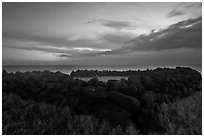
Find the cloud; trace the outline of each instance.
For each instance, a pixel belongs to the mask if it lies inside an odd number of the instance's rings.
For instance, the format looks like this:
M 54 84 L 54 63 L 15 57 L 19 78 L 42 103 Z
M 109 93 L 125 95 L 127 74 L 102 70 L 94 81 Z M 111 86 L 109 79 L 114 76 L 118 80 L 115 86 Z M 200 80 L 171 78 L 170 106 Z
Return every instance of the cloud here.
M 171 17 L 180 16 L 185 14 L 194 9 L 197 9 L 202 7 L 202 3 L 198 2 L 195 3 L 183 2 L 181 3 L 180 3 L 171 11 L 167 14 L 167 17 Z
M 197 3 L 184 4 L 184 8 L 187 9 L 197 8 L 201 8 L 202 6 L 202 2 L 195 2 Z
M 72 44 L 73 42 L 74 41 L 68 40 L 68 38 L 64 36 L 49 35 L 45 35 L 37 34 L 30 32 L 25 32 L 21 31 L 23 32 L 3 32 L 3 38 L 5 38 L 24 41 L 30 41 L 46 44 L 59 45 L 63 46 L 67 45 L 68 46 Z
M 202 2 L 200 2 L 197 6 L 198 8 L 202 8 Z
M 202 17 L 197 17 L 199 18 L 185 20 L 172 25 L 171 25 L 165 29 L 157 31 L 158 32 L 153 31 L 148 35 L 144 35 L 137 36 L 137 37 L 126 42 L 126 46 L 123 47 L 119 49 L 101 53 L 98 54 L 101 55 L 122 54 L 128 54 L 132 52 L 139 51 L 137 52 L 156 51 L 167 50 L 185 48 L 193 49 L 202 47 Z
M 101 19 L 99 20 L 94 20 L 86 22 L 86 23 L 90 24 L 94 24 L 96 23 L 102 25 L 106 27 L 112 28 L 117 30 L 124 29 L 133 29 L 137 27 L 137 25 L 133 22 L 129 21 L 125 21 L 111 20 Z
M 147 35 L 141 35 L 138 37 L 128 42 L 129 43 L 133 44 L 134 45 L 129 47 L 132 48 L 136 50 L 161 50 L 170 49 L 183 48 L 181 47 L 188 48 L 197 48 L 202 47 L 202 17 L 200 17 L 195 19 L 190 19 L 183 21 L 177 23 L 172 25 L 167 28 L 154 33 L 152 33 L 146 36 Z
M 18 45 L 17 46 L 11 45 L 4 45 L 5 47 L 3 48 L 8 48 L 12 49 L 32 51 L 39 51 L 48 53 L 52 53 L 54 55 L 58 57 L 75 58 L 81 57 L 81 55 L 86 54 L 91 54 L 98 53 L 102 52 L 111 51 L 111 49 L 101 49 L 86 47 L 62 47 L 46 46 L 39 46 L 38 44 L 36 45 L 33 44 L 32 46 Z
M 48 35 L 36 34 L 32 32 L 9 32 L 3 31 L 3 47 L 13 48 L 25 50 L 36 50 L 53 53 L 60 52 L 72 52 L 72 54 L 79 54 L 83 52 L 85 53 L 94 52 L 103 52 L 107 50 L 109 50 L 116 45 L 109 43 L 111 42 L 101 40 L 96 37 L 91 38 L 81 37 L 77 37 L 77 39 L 73 39 L 73 36 L 68 36 L 52 35 Z
M 103 20 L 102 22 L 102 26 L 103 24 L 104 26 L 116 29 L 125 29 L 123 28 L 127 29 L 130 29 L 131 27 L 131 29 L 136 27 L 132 22 L 124 21 L 117 21 Z
M 56 55 L 59 57 L 64 58 L 71 58 L 72 56 L 68 54 L 53 54 Z
M 120 32 L 116 31 L 117 32 L 113 32 L 105 33 L 100 35 L 100 39 L 104 41 L 104 40 L 108 42 L 109 43 L 111 43 L 119 45 L 124 45 L 125 42 L 135 37 L 133 36 L 135 35 L 128 33 L 123 33 L 121 30 Z
M 89 34 L 85 35 L 66 35 L 51 34 L 47 35 L 42 33 L 37 33 L 32 31 L 20 30 L 11 30 L 5 29 L 2 34 L 3 38 L 3 47 L 5 48 L 9 48 L 23 50 L 30 50 L 41 51 L 49 53 L 60 53 L 69 54 L 73 56 L 71 57 L 80 56 L 80 54 L 83 54 L 96 53 L 110 51 L 114 49 L 120 48 L 124 42 L 129 40 L 134 37 L 133 36 L 133 35 L 125 32 L 113 30 L 108 32 L 100 33 L 96 33 L 93 38 L 92 36 L 91 38 Z
M 186 13 L 182 11 L 172 11 L 168 13 L 167 17 L 171 17 L 183 15 Z

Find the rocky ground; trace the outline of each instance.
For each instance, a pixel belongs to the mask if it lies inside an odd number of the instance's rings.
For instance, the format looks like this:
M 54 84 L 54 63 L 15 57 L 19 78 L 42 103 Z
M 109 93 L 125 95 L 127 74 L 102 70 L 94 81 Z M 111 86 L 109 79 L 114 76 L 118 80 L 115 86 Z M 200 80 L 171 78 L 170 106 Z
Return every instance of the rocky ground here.
M 167 128 L 164 125 L 165 120 L 161 120 L 161 110 L 165 105 L 169 106 L 181 100 L 192 96 L 202 90 L 202 81 L 201 74 L 195 70 L 190 68 L 178 67 L 174 69 L 164 68 L 160 68 L 153 70 L 128 72 L 129 79 L 114 80 L 110 80 L 106 82 L 99 81 L 97 78 L 93 78 L 87 82 L 72 78 L 75 76 L 85 76 L 87 72 L 83 74 L 83 71 L 79 71 L 81 75 L 72 72 L 71 75 L 64 74 L 59 72 L 54 73 L 47 70 L 41 72 L 37 71 L 21 73 L 22 72 L 11 73 L 7 73 L 4 69 L 2 79 L 3 95 L 13 93 L 25 100 L 32 100 L 35 102 L 41 102 L 53 105 L 60 108 L 66 107 L 68 106 L 74 115 L 92 115 L 98 119 L 108 121 L 113 127 L 122 126 L 126 126 L 131 123 L 139 130 L 141 134 L 147 134 L 154 132 L 161 134 L 166 133 Z M 192 131 L 192 134 L 198 134 L 202 133 L 197 131 Z M 175 134 L 179 134 L 177 131 Z M 93 75 L 91 74 L 87 76 Z

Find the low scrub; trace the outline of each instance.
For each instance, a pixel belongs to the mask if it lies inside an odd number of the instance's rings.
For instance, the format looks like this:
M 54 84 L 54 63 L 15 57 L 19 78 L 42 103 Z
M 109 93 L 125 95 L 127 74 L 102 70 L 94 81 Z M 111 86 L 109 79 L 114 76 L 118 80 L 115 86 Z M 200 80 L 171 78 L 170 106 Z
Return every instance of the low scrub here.
M 111 135 L 134 134 L 138 134 L 138 130 L 131 124 L 124 128 L 120 126 L 113 127 L 106 121 L 101 122 L 92 115 L 73 115 L 68 107 L 59 108 L 55 106 L 50 105 L 43 103 L 39 103 L 32 101 L 25 101 L 16 95 L 12 94 L 7 94 L 3 93 L 3 105 L 2 107 L 3 111 L 2 115 L 3 117 L 3 121 L 2 134 L 7 135 L 20 134 L 29 135 L 33 135 L 37 134 L 40 135 L 45 134 L 58 135 L 62 134 L 67 135 L 69 134 L 74 135 L 91 135 L 89 134 L 96 135 L 107 134 Z

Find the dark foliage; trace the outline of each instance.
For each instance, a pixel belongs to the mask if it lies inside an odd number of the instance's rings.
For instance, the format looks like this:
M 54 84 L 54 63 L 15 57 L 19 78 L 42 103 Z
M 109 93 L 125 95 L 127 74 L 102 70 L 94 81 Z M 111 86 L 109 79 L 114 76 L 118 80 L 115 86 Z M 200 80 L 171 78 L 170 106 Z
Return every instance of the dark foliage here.
M 119 80 L 110 80 L 106 83 L 99 81 L 96 77 L 87 82 L 73 78 L 74 72 L 71 76 L 58 72 L 54 73 L 47 70 L 42 72 L 38 71 L 28 72 L 23 73 L 19 72 L 13 73 L 7 73 L 4 69 L 2 77 L 3 81 L 2 85 L 3 89 L 3 93 L 7 94 L 12 93 L 16 94 L 25 100 L 32 100 L 36 103 L 42 102 L 51 105 L 57 109 L 63 110 L 61 109 L 69 106 L 69 108 L 73 114 L 82 115 L 91 115 L 100 121 L 106 120 L 110 122 L 110 125 L 114 127 L 121 126 L 125 127 L 131 123 L 143 134 L 148 134 L 152 132 L 160 134 L 166 133 L 169 129 L 164 126 L 160 116 L 161 107 L 164 103 L 170 105 L 182 99 L 190 96 L 201 90 L 202 79 L 200 73 L 189 68 L 178 67 L 175 69 L 169 69 L 167 68 L 163 69 L 159 68 L 154 70 L 118 72 L 113 71 L 115 75 L 123 74 L 124 75 L 131 75 L 127 80 L 123 79 Z M 80 71 L 80 76 L 89 76 L 89 73 L 98 72 L 105 75 L 113 74 L 106 71 Z M 200 134 L 200 132 L 191 132 L 196 134 Z M 83 133 L 81 131 L 77 134 Z M 87 134 L 91 134 L 89 131 Z

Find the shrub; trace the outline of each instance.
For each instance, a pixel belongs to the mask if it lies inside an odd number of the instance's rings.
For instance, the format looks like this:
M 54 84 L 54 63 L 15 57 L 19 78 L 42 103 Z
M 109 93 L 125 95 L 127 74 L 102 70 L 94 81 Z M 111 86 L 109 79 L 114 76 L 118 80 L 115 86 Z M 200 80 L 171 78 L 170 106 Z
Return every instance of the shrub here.
M 162 124 L 166 131 L 165 134 L 189 134 L 202 134 L 202 93 L 200 92 L 198 92 L 194 94 L 194 95 L 176 102 L 170 105 L 165 104 L 161 105 L 161 109 L 159 113 L 159 117 Z
M 113 127 L 106 121 L 98 122 L 100 121 L 91 115 L 73 115 L 68 106 L 63 108 L 54 106 L 39 102 L 35 102 L 31 100 L 27 101 L 22 100 L 21 98 L 13 94 L 9 94 L 3 93 L 3 104 L 2 109 L 3 111 L 2 115 L 3 119 L 2 128 L 2 134 L 6 135 L 17 134 L 25 134 L 29 135 L 36 134 L 40 135 L 43 134 L 50 134 L 54 135 L 59 134 L 68 134 L 77 135 L 81 134 L 82 135 L 89 134 L 93 135 L 102 134 L 137 134 L 140 132 L 133 126 L 135 125 L 131 124 L 126 127 L 116 126 L 118 127 Z

